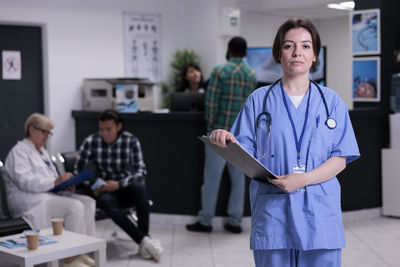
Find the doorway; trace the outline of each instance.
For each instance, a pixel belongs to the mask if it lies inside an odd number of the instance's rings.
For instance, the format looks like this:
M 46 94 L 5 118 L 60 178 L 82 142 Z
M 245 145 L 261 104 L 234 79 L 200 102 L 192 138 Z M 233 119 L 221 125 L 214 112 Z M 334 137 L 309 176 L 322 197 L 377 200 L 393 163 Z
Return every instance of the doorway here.
M 20 51 L 21 57 L 21 80 L 4 80 L 2 67 L 0 69 L 1 73 L 0 78 L 0 159 L 4 160 L 12 147 L 20 140 L 24 137 L 24 123 L 26 119 L 31 113 L 35 112 L 44 113 L 44 95 L 43 66 L 42 27 L 38 26 L 0 25 L 0 51 Z

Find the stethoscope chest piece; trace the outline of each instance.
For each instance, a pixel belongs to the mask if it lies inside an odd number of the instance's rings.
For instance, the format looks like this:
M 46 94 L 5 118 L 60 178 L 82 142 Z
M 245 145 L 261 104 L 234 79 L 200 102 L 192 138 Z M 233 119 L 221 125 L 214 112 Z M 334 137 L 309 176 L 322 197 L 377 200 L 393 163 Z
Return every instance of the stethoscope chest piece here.
M 326 122 L 326 124 L 329 129 L 333 129 L 336 128 L 337 124 L 335 120 L 331 118 L 328 118 Z

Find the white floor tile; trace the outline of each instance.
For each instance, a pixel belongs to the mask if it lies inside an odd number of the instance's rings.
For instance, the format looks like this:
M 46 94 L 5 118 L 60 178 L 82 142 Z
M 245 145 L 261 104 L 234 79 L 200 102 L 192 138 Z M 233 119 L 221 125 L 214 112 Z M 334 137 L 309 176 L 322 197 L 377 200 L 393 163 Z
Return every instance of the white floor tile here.
M 138 246 L 120 229 L 110 220 L 96 221 L 96 235 L 107 240 L 107 267 L 121 266 L 126 267 L 145 267 L 149 266 L 168 267 L 233 267 L 254 266 L 253 257 L 249 244 L 250 229 L 245 227 L 242 234 L 233 234 L 226 232 L 221 228 L 216 228 L 210 233 L 197 233 L 187 231 L 182 223 L 175 224 L 161 223 L 152 223 L 150 229 L 151 236 L 160 240 L 164 247 L 164 252 L 159 263 L 143 259 L 137 254 Z M 396 218 L 378 217 L 376 218 L 346 221 L 345 226 L 346 240 L 347 246 L 342 252 L 342 267 L 396 267 L 400 266 L 400 219 Z M 117 236 L 112 235 L 116 230 Z M 179 218 L 174 220 L 179 221 Z

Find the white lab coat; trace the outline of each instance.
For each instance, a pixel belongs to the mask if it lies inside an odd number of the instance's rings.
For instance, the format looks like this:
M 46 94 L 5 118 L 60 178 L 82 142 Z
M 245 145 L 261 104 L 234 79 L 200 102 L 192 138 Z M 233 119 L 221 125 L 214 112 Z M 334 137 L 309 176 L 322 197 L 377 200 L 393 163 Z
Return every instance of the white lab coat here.
M 23 217 L 33 229 L 41 229 L 50 227 L 50 219 L 53 217 L 64 217 L 66 229 L 73 231 L 90 234 L 94 233 L 94 223 L 95 201 L 89 197 L 76 194 L 69 192 L 64 194 L 70 197 L 65 197 L 46 192 L 54 187 L 54 182 L 58 175 L 56 170 L 50 159 L 49 153 L 42 147 L 39 152 L 30 140 L 25 138 L 14 146 L 9 153 L 6 159 L 4 172 L 8 203 L 12 217 Z M 85 210 L 85 214 L 82 213 L 71 216 L 71 210 L 76 210 L 76 206 L 82 206 L 81 209 Z

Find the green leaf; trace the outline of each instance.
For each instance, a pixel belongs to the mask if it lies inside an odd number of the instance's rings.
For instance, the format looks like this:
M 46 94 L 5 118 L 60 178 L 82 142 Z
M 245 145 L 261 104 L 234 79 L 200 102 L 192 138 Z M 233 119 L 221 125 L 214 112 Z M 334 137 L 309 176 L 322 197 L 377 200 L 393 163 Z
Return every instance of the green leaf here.
M 179 90 L 179 89 L 181 85 L 181 74 L 185 66 L 189 64 L 194 64 L 192 63 L 199 65 L 200 61 L 199 57 L 195 52 L 191 50 L 184 49 L 182 50 L 178 50 L 174 53 L 172 62 L 171 63 L 171 67 L 173 68 L 172 89 L 175 91 Z

